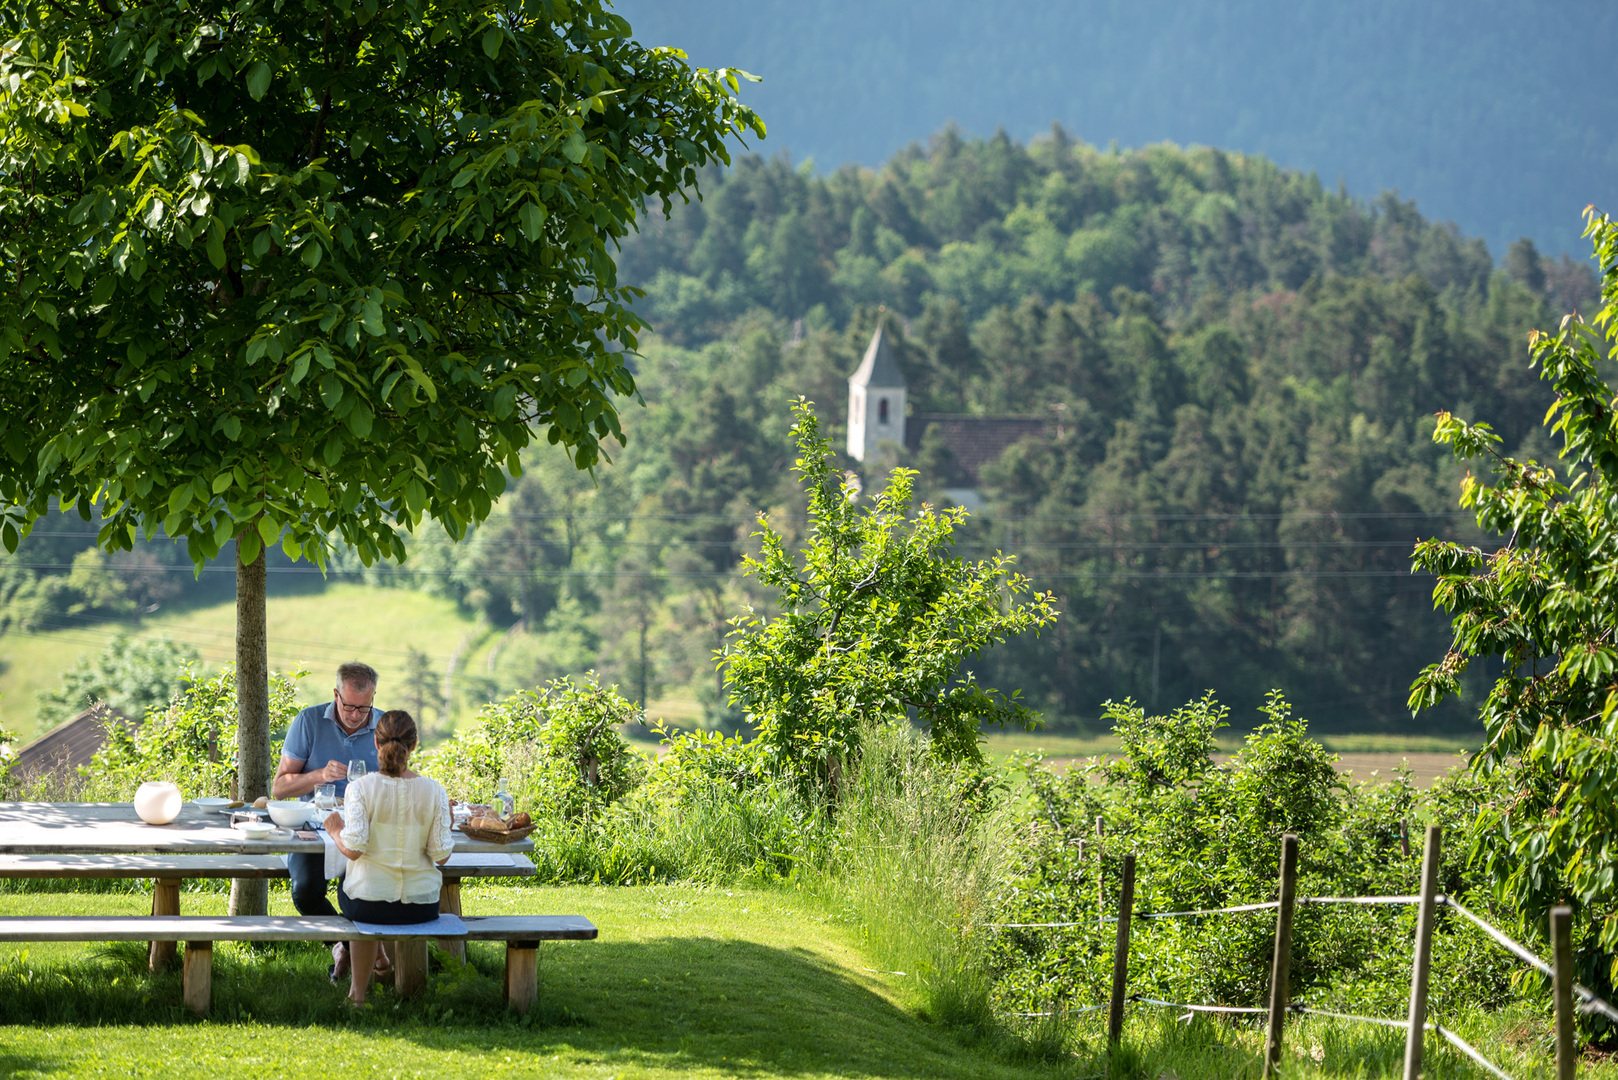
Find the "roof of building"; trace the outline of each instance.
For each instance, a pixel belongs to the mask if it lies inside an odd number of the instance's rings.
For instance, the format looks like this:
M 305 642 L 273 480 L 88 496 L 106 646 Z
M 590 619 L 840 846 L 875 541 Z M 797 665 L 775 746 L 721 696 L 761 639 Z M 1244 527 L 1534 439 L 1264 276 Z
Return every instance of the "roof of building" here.
M 1037 416 L 1003 416 L 993 417 L 944 414 L 916 414 L 907 418 L 905 446 L 913 453 L 919 450 L 927 428 L 936 428 L 964 479 L 973 487 L 980 485 L 980 468 L 998 459 L 1010 446 L 1026 437 L 1045 434 L 1050 423 L 1044 418 Z
M 879 323 L 859 366 L 849 380 L 852 385 L 869 388 L 905 388 L 906 382 L 898 364 L 893 348 L 886 340 L 883 328 Z
M 69 771 L 88 764 L 106 741 L 106 723 L 121 722 L 133 728 L 139 724 L 139 720 L 131 720 L 117 710 L 96 706 L 81 713 L 73 719 L 55 728 L 20 748 L 12 768 L 14 777 L 27 780 L 53 772 Z

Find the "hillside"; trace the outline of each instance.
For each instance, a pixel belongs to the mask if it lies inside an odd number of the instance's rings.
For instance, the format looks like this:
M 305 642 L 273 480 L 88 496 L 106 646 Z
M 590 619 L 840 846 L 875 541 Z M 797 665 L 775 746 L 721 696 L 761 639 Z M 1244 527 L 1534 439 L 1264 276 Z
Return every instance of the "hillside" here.
M 699 65 L 740 67 L 764 78 L 745 95 L 771 126 L 761 151 L 813 162 L 824 173 L 851 162 L 873 167 L 952 120 L 979 137 L 1003 129 L 1023 141 L 1059 122 L 1091 144 L 1139 147 L 1165 140 L 1261 154 L 1367 199 L 1394 188 L 1432 217 L 1484 237 L 1497 257 L 1523 235 L 1551 253 L 1580 252 L 1578 212 L 1587 204 L 1618 205 L 1618 101 L 1606 85 L 1618 32 L 1618 7 L 1595 0 L 1548 5 L 1526 0 L 1331 3 L 1326 0 L 1215 0 L 1191 5 L 1165 0 L 974 4 L 958 0 L 844 0 L 808 5 L 768 0 L 623 0 L 617 5 L 643 41 L 684 47 Z
M 1490 421 L 1516 454 L 1553 459 L 1541 425 L 1546 396 L 1526 362 L 1525 335 L 1594 297 L 1589 267 L 1516 245 L 1498 268 L 1481 242 L 1391 196 L 1365 205 L 1261 157 L 1204 149 L 1100 150 L 1057 131 L 1027 144 L 944 132 L 875 169 L 820 175 L 754 156 L 704 179 L 705 198 L 647 223 L 619 257 L 621 278 L 648 290 L 641 309 L 654 326 L 634 367 L 641 400 L 624 402 L 627 445 L 609 447 L 612 465 L 581 475 L 561 455 L 536 446 L 489 520 L 462 544 L 426 529 L 402 567 L 367 567 L 338 551 L 327 584 L 272 557 L 275 588 L 304 590 L 301 628 L 271 631 L 278 658 L 297 640 L 369 647 L 386 664 L 417 648 L 416 682 L 435 680 L 470 634 L 451 692 L 451 717 L 515 688 L 593 669 L 663 715 L 729 729 L 743 723 L 713 663 L 744 603 L 768 612 L 773 597 L 740 572 L 760 510 L 791 535 L 804 515 L 788 439 L 791 401 L 808 395 L 840 449 L 849 374 L 882 321 L 916 413 L 1036 416 L 1038 431 L 980 470 L 981 507 L 956 537 L 961 556 L 1008 552 L 1065 613 L 1053 634 L 1012 643 L 973 663 L 979 678 L 1020 691 L 1054 726 L 1093 727 L 1105 701 L 1130 697 L 1162 709 L 1215 689 L 1244 728 L 1268 689 L 1281 688 L 1320 731 L 1473 733 L 1466 698 L 1411 724 L 1403 701 L 1414 673 L 1445 650 L 1448 626 L 1408 559 L 1418 537 L 1478 537 L 1455 503 L 1460 469 L 1429 440 L 1437 409 Z M 0 566 L 0 657 L 13 657 L 5 715 L 33 709 L 19 680 L 50 681 L 17 648 L 48 630 L 66 641 L 159 604 L 144 625 L 199 618 L 216 646 L 227 639 L 229 572 L 212 567 L 195 581 L 182 552 L 159 540 L 107 559 L 90 552 L 90 525 L 56 515 Z M 935 503 L 960 486 L 961 467 L 945 444 L 927 441 L 877 462 L 839 461 L 876 485 L 894 463 L 919 469 L 918 492 Z M 364 635 L 329 625 L 375 606 L 382 615 Z M 369 587 L 403 590 L 431 606 L 407 610 Z

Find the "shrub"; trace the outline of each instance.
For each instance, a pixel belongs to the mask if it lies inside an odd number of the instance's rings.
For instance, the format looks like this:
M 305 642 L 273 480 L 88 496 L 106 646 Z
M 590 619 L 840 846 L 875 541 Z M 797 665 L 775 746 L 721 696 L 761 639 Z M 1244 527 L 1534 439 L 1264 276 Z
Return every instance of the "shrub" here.
M 442 781 L 451 792 L 467 798 L 491 796 L 499 778 L 507 778 L 514 799 L 537 819 L 568 821 L 594 818 L 642 782 L 645 766 L 616 728 L 625 723 L 643 723 L 643 714 L 612 687 L 601 687 L 592 672 L 582 684 L 565 677 L 550 681 L 538 690 L 522 690 L 483 708 L 470 730 L 420 759 L 420 770 Z
M 141 726 L 133 734 L 122 723 L 108 723 L 106 744 L 87 767 L 79 798 L 123 801 L 132 797 L 137 786 L 148 780 L 168 780 L 177 784 L 187 797 L 234 795 L 236 784 L 237 721 L 234 665 L 227 665 L 219 674 L 205 679 L 188 666 L 180 677 L 182 688 L 167 706 L 150 708 Z M 299 708 L 296 681 L 308 673 L 300 669 L 288 674 L 270 673 L 271 747 L 278 748 Z M 210 760 L 210 740 L 217 740 L 216 760 Z

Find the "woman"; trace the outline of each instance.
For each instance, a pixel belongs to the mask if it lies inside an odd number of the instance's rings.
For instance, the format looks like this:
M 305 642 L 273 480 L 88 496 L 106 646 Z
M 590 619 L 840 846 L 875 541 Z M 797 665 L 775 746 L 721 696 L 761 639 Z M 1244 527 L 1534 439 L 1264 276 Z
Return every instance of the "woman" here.
M 452 852 L 451 817 L 446 790 L 435 781 L 408 771 L 408 761 L 419 740 L 415 723 L 407 711 L 384 712 L 374 731 L 380 770 L 348 785 L 343 816 L 333 813 L 324 824 L 342 854 L 350 860 L 345 879 L 337 894 L 342 913 L 353 921 L 392 925 L 407 925 L 433 921 L 438 915 L 442 865 Z M 355 1006 L 363 1005 L 377 955 L 379 941 L 351 941 L 350 1000 Z

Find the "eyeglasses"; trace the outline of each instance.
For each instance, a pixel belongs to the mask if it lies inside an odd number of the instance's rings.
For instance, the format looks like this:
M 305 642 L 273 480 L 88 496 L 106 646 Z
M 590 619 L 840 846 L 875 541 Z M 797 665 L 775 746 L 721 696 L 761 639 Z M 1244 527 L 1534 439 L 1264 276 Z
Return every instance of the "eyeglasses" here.
M 372 707 L 371 703 L 351 704 L 343 700 L 340 692 L 335 692 L 336 701 L 339 708 L 344 711 L 350 713 L 369 713 Z

